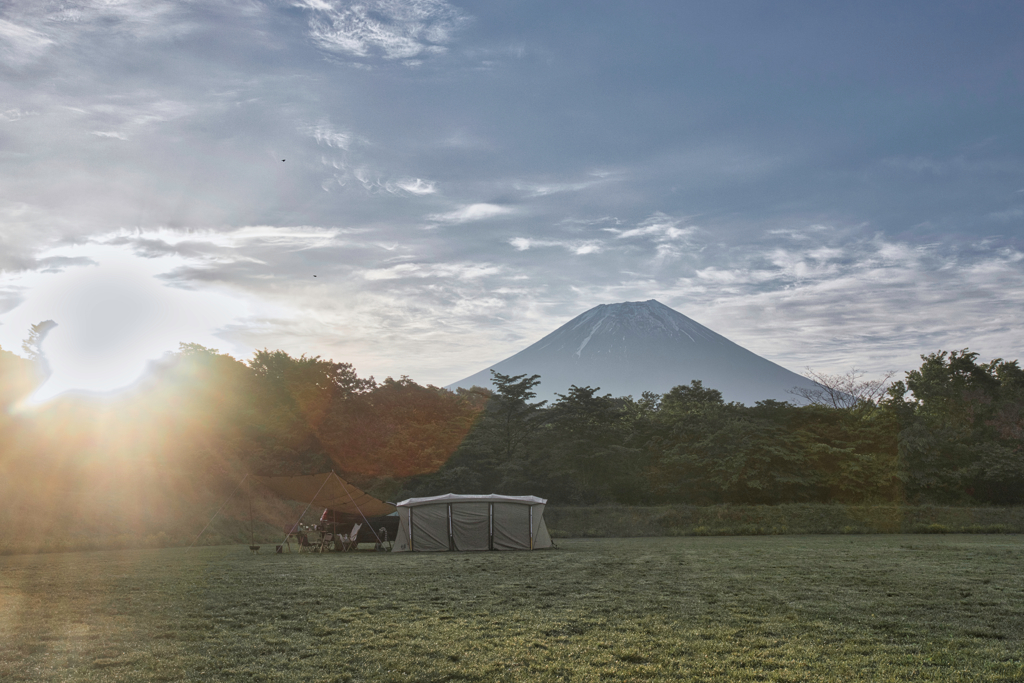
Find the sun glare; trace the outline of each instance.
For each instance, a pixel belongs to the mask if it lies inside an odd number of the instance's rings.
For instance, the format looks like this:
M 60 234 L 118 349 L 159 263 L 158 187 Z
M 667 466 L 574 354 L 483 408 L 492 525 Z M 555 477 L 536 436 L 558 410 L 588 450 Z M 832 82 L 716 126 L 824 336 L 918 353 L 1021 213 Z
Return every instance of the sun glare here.
M 38 403 L 70 390 L 105 392 L 130 385 L 142 374 L 149 362 L 177 348 L 179 342 L 187 341 L 213 346 L 224 345 L 212 335 L 214 331 L 235 317 L 230 311 L 233 303 L 224 296 L 172 288 L 161 282 L 156 276 L 177 264 L 171 259 L 141 259 L 118 247 L 87 245 L 59 250 L 49 255 L 80 259 L 77 264 L 57 273 L 34 273 L 28 283 L 29 297 L 5 319 L 5 347 L 16 329 L 27 330 L 29 325 L 51 318 L 58 324 L 46 337 L 42 347 L 51 372 L 49 379 L 32 397 L 31 402 Z

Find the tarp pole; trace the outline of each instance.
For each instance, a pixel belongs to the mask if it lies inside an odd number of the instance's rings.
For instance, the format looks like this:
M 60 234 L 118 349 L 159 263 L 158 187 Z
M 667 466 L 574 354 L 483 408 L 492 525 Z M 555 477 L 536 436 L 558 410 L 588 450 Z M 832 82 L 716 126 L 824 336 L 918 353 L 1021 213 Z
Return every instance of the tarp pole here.
M 351 501 L 360 513 L 364 521 L 375 537 L 379 545 L 383 545 L 383 543 L 362 511 L 349 491 L 343 479 L 341 479 L 332 469 L 331 474 L 342 484 L 343 488 Z
M 300 515 L 297 521 L 291 528 L 293 529 L 300 523 L 302 518 L 311 506 L 328 481 L 330 480 L 330 476 L 327 476 L 320 488 Z M 287 532 L 284 540 L 283 538 L 282 545 L 288 542 L 288 534 Z M 300 545 L 300 553 L 301 551 L 301 543 Z M 332 470 L 331 474 L 333 474 Z
M 201 536 L 207 529 L 215 518 L 223 509 L 241 485 L 248 478 L 249 474 L 246 473 L 236 486 L 234 490 L 229 495 L 222 504 L 220 508 L 212 516 L 207 524 L 186 550 L 187 553 L 191 549 Z
M 253 513 L 251 495 L 251 484 L 247 484 L 247 495 L 249 504 L 250 520 L 251 543 L 250 547 L 255 546 L 254 539 L 254 532 Z

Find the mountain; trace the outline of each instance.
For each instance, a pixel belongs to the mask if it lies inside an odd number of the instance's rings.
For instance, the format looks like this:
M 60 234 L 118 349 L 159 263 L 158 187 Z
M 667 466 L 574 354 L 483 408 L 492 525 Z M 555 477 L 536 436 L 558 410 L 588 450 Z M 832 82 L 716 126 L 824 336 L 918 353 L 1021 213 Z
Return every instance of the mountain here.
M 491 386 L 491 369 L 506 375 L 537 374 L 542 378 L 537 390 L 538 399 L 554 399 L 554 393 L 565 393 L 570 385 L 599 387 L 602 394 L 639 396 L 644 390 L 663 394 L 675 386 L 699 379 L 707 387 L 721 391 L 725 400 L 751 405 L 765 399 L 799 402 L 788 390 L 798 387 L 814 388 L 813 382 L 749 351 L 676 311 L 654 300 L 600 305 L 575 318 L 534 344 L 512 356 L 451 385 L 449 389 Z

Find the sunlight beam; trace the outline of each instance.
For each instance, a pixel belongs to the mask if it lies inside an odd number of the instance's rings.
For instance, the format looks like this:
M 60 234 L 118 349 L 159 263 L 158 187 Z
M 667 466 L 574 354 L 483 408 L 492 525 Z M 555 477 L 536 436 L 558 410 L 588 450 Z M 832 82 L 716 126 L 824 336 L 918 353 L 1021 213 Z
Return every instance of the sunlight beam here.
M 241 303 L 226 296 L 169 287 L 158 279 L 158 275 L 176 265 L 177 258 L 141 259 L 121 247 L 89 244 L 55 250 L 47 256 L 72 256 L 90 265 L 75 265 L 55 273 L 38 272 L 25 276 L 30 293 L 19 309 L 8 316 L 5 326 L 19 326 L 25 329 L 38 319 L 52 319 L 58 324 L 44 341 L 43 349 L 51 373 L 45 384 L 31 397 L 31 403 L 39 403 L 70 390 L 105 392 L 127 386 L 137 380 L 151 361 L 168 352 L 176 351 L 179 343 L 185 341 L 214 346 L 224 344 L 215 335 L 216 330 L 236 317 Z

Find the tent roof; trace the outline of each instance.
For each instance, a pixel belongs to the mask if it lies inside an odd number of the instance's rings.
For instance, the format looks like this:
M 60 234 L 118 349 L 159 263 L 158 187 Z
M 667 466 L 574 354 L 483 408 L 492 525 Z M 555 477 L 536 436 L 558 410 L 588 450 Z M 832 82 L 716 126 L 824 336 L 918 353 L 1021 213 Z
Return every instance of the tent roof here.
M 547 500 L 534 496 L 509 496 L 497 494 L 468 495 L 450 493 L 438 496 L 414 498 L 406 499 L 396 504 L 400 507 L 412 507 L 421 505 L 451 502 L 505 502 L 531 505 L 540 504 L 546 504 Z
M 323 474 L 296 476 L 282 476 L 276 477 L 252 476 L 281 497 L 324 507 L 340 512 L 356 515 L 360 513 L 368 517 L 383 516 L 395 512 L 395 506 L 372 497 L 353 485 L 345 481 L 333 472 Z

